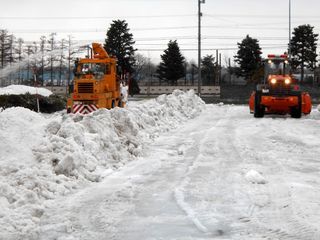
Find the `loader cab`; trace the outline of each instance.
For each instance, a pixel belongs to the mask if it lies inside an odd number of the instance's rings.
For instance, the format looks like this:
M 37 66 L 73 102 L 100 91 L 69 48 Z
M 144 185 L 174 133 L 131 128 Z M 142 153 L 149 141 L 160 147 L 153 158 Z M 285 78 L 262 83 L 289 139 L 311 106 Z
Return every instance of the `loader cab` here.
M 269 79 L 267 78 L 271 75 L 284 75 L 282 76 L 289 75 L 290 73 L 290 67 L 287 55 L 285 54 L 281 55 L 268 55 L 268 57 L 269 58 L 265 59 L 265 79 Z
M 77 71 L 77 75 L 80 76 L 82 76 L 82 78 L 86 78 L 86 75 L 90 75 L 94 77 L 97 80 L 102 79 L 105 75 L 109 75 L 111 72 L 110 64 L 106 63 L 87 62 L 81 62 L 78 67 Z

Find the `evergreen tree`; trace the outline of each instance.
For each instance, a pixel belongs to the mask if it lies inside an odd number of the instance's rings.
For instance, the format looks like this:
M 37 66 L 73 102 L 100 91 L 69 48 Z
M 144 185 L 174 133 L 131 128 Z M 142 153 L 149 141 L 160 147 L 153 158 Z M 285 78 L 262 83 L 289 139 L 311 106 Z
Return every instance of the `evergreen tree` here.
M 214 62 L 215 58 L 211 55 L 206 55 L 202 60 L 201 64 L 202 66 L 201 71 L 202 81 L 204 85 L 212 85 L 214 84 L 215 76 L 215 69 L 216 67 Z
M 133 35 L 129 31 L 128 25 L 125 20 L 114 20 L 111 25 L 107 32 L 104 47 L 110 56 L 111 55 L 116 56 L 120 70 L 123 74 L 128 72 L 131 73 L 133 72 L 133 68 L 135 61 L 134 56 L 134 52 L 137 50 L 133 48 L 134 41 L 133 40 Z
M 157 72 L 159 76 L 160 79 L 162 79 L 166 80 L 169 84 L 174 85 L 176 85 L 178 79 L 184 77 L 185 73 L 185 67 L 184 65 L 185 59 L 182 55 L 180 51 L 180 49 L 176 40 L 172 41 L 170 40 L 168 44 L 168 48 L 165 50 L 163 55 L 161 55 L 161 61 L 159 66 L 158 67 Z
M 241 43 L 237 43 L 239 49 L 236 56 L 235 57 L 235 63 L 236 61 L 239 65 L 239 69 L 238 67 L 235 75 L 244 77 L 247 81 L 257 81 L 257 79 L 252 79 L 252 78 L 258 70 L 259 71 L 261 64 L 261 49 L 259 45 L 259 41 L 256 39 L 252 38 L 248 35 L 243 39 Z
M 301 25 L 294 29 L 293 34 L 291 41 L 291 52 L 292 56 L 291 61 L 291 65 L 294 70 L 300 67 L 301 71 L 301 82 L 304 78 L 304 68 L 306 67 L 313 70 L 315 68 L 317 55 L 316 50 L 317 48 L 318 34 L 314 34 L 313 31 L 314 27 L 307 25 Z

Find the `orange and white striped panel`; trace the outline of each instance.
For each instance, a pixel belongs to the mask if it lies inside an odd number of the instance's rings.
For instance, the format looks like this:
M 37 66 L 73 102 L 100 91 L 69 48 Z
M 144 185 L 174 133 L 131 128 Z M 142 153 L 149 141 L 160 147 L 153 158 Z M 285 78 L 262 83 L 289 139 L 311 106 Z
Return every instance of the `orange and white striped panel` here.
M 74 104 L 73 107 L 72 113 L 73 111 L 73 113 L 88 114 L 97 110 L 99 108 L 94 104 Z

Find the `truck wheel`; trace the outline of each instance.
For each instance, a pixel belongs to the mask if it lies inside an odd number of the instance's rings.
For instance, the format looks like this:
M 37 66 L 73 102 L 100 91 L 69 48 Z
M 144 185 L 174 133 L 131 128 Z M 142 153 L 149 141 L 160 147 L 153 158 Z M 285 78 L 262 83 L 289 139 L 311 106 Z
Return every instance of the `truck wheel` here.
M 300 94 L 298 97 L 298 106 L 291 108 L 290 114 L 292 118 L 301 118 L 302 114 L 302 99 Z
M 118 107 L 122 107 L 123 105 L 122 100 L 119 100 L 118 103 Z
M 256 118 L 260 118 L 264 117 L 264 114 L 265 110 L 263 106 L 261 104 L 261 94 L 260 94 L 256 92 L 255 96 L 254 107 L 254 117 Z
M 112 100 L 111 108 L 115 108 L 115 102 L 116 101 Z

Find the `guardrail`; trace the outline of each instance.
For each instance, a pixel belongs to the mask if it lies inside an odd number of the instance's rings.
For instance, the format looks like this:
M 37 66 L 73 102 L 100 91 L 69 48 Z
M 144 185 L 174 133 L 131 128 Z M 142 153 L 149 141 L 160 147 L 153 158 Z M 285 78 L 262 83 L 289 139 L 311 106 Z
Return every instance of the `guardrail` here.
M 197 93 L 198 91 L 198 86 L 139 86 L 140 90 L 140 94 L 138 95 L 152 95 L 171 94 L 175 89 L 179 89 L 182 91 L 188 91 L 192 89 Z M 202 86 L 201 89 L 201 95 L 204 96 L 209 96 L 220 97 L 220 86 Z M 46 86 L 47 89 L 53 92 L 53 94 L 65 96 L 67 90 L 65 86 Z
M 182 91 L 188 91 L 192 89 L 197 93 L 198 91 L 198 86 L 139 86 L 141 95 L 151 95 L 168 94 L 172 93 L 175 89 L 178 89 Z M 218 97 L 220 96 L 220 86 L 202 86 L 201 89 L 201 95 L 208 95 Z

